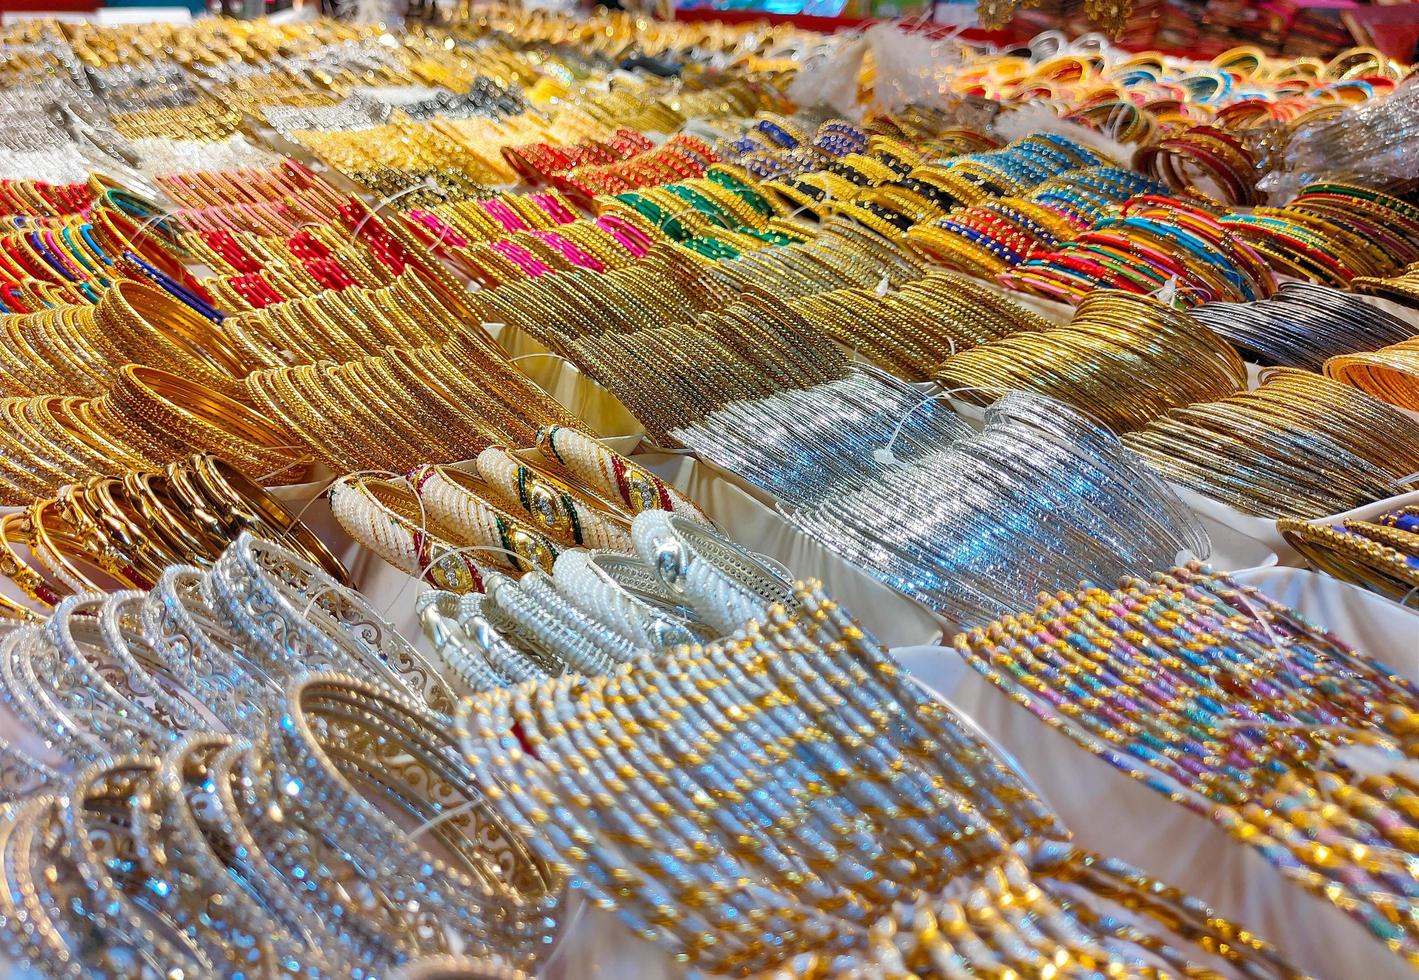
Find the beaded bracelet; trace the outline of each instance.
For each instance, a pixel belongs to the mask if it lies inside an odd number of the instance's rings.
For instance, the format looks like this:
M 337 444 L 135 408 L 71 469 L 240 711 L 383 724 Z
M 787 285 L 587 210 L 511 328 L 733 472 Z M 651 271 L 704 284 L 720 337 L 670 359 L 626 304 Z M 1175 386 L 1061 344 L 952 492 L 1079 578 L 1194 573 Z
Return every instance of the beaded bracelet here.
M 1397 844 L 1412 793 L 1393 778 L 1410 754 L 1401 733 L 1411 731 L 1419 700 L 1410 686 L 1283 607 L 1195 563 L 1146 580 L 1126 579 L 1115 593 L 1095 588 L 1051 598 L 1036 610 L 957 637 L 956 648 L 982 674 L 1044 721 L 1112 764 L 1211 819 L 1256 848 L 1294 882 L 1332 900 L 1408 960 L 1419 950 L 1402 910 L 1415 901 Z M 1356 771 L 1346 752 L 1375 752 L 1378 764 Z M 1082 696 L 1093 706 L 1082 710 L 1061 710 Z

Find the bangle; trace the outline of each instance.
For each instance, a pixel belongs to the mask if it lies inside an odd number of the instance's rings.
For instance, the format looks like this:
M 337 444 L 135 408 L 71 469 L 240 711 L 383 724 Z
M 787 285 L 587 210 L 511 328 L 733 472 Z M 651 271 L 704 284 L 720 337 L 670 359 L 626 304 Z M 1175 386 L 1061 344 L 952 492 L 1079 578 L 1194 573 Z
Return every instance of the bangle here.
M 553 425 L 539 429 L 536 446 L 568 473 L 605 499 L 622 501 L 632 514 L 658 509 L 677 512 L 693 520 L 709 523 L 708 517 L 691 499 L 622 455 L 614 452 L 595 439 L 576 429 Z
M 453 542 L 457 536 L 429 518 L 413 490 L 400 484 L 366 477 L 345 477 L 334 482 L 327 491 L 332 510 L 341 526 L 350 536 L 398 569 L 447 591 L 460 593 L 484 591 L 485 570 Z
M 1326 360 L 1323 369 L 1325 375 L 1360 389 L 1379 399 L 1411 412 L 1419 412 L 1419 340 L 1409 339 L 1375 351 L 1336 355 Z
M 476 461 L 478 473 L 503 505 L 528 516 L 536 526 L 570 545 L 624 551 L 630 550 L 629 521 L 618 509 L 583 490 L 576 489 L 547 472 L 513 456 L 505 448 L 493 446 L 479 454 Z
M 314 532 L 265 489 L 218 456 L 196 454 L 188 460 L 169 465 L 167 472 L 175 486 L 188 488 L 184 496 L 190 505 L 197 506 L 197 489 L 215 508 L 230 540 L 246 530 L 290 548 L 306 560 L 319 565 L 323 572 L 342 585 L 352 586 L 349 574 L 342 564 Z M 183 478 L 190 473 L 195 479 L 189 481 Z
M 429 519 L 449 529 L 463 546 L 489 546 L 474 553 L 490 564 L 499 566 L 517 575 L 535 567 L 549 573 L 562 548 L 531 527 L 509 515 L 484 498 L 489 489 L 475 476 L 454 467 L 438 465 L 424 465 L 411 471 L 409 480 Z

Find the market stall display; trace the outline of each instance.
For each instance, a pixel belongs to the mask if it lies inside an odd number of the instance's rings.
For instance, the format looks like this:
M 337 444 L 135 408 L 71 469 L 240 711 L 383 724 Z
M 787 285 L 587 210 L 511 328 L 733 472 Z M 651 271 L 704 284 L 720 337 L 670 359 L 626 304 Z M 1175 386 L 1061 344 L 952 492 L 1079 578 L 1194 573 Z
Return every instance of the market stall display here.
M 681 968 L 737 976 L 1331 976 L 1353 964 L 1377 977 L 1419 966 L 1419 769 L 1419 401 L 1419 193 L 1412 68 L 1371 50 L 1294 60 L 1239 48 L 1206 62 L 1045 39 L 1015 52 L 879 26 L 860 36 L 486 5 L 393 30 L 322 20 L 107 27 L 34 21 L 0 29 L 0 963 L 47 976 L 657 977 Z M 943 663 L 967 664 L 1026 711 L 1004 711 L 936 675 Z M 1144 812 L 1217 860 L 1181 867 L 1136 824 Z M 1290 594 L 1252 587 L 1265 575 L 1305 576 Z M 1230 868 L 1261 869 L 1243 901 Z M 1042 728 L 1039 756 L 1006 754 Z M 1082 822 L 1073 790 L 1097 797 Z

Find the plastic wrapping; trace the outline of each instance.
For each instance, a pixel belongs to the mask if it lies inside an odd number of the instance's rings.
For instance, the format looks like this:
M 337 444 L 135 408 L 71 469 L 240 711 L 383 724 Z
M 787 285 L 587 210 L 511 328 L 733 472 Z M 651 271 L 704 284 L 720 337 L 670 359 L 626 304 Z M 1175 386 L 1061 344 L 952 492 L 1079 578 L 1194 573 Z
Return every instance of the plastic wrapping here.
M 958 115 L 960 125 L 984 126 L 990 116 L 951 91 L 951 82 L 961 62 L 961 49 L 951 36 L 940 38 L 905 29 L 899 24 L 878 23 L 860 34 L 843 35 L 808 58 L 789 86 L 787 96 L 803 107 L 825 106 L 850 119 L 860 119 L 865 108 L 890 112 L 909 104 L 932 107 Z M 860 83 L 869 53 L 871 57 L 870 105 L 863 105 Z
M 991 128 L 995 135 L 1007 143 L 1037 133 L 1052 133 L 1060 135 L 1097 151 L 1117 164 L 1127 166 L 1133 155 L 1133 148 L 1125 145 L 1103 132 L 1059 117 L 1045 102 L 1030 102 L 1014 106 L 996 116 Z
M 1304 185 L 1318 178 L 1343 179 L 1380 186 L 1391 181 L 1413 179 L 1419 172 L 1419 80 L 1411 78 L 1386 96 L 1365 101 L 1336 118 L 1300 128 L 1293 133 L 1281 153 L 1275 170 L 1258 184 L 1276 200 L 1287 200 Z
M 843 36 L 835 45 L 827 45 L 805 61 L 793 79 L 787 91 L 788 97 L 802 107 L 827 106 L 844 117 L 855 120 L 861 117 L 858 94 L 858 82 L 869 45 L 866 36 Z
M 909 32 L 890 24 L 877 24 L 867 30 L 866 36 L 874 61 L 873 102 L 875 108 L 891 111 L 910 104 L 949 109 L 959 104 L 959 97 L 950 92 L 950 83 L 961 62 L 959 46 L 951 39 L 938 40 L 921 33 Z

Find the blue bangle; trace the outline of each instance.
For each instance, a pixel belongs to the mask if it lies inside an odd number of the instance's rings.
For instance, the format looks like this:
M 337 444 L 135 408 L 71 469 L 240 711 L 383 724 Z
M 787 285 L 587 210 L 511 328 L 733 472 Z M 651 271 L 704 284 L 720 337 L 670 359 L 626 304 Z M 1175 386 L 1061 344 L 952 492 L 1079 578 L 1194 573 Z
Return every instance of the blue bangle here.
M 24 236 L 41 259 L 54 269 L 56 273 L 68 282 L 77 282 L 81 281 L 79 277 L 70 273 L 51 248 L 39 237 L 37 232 L 29 232 Z
M 124 257 L 135 264 L 156 284 L 206 318 L 218 323 L 222 322 L 225 317 L 223 313 L 203 301 L 185 287 L 138 256 L 130 251 L 124 253 Z
M 113 260 L 99 242 L 94 237 L 92 224 L 87 223 L 79 226 L 79 233 L 99 257 L 102 262 L 107 265 L 114 265 Z
M 996 240 L 980 232 L 947 219 L 942 219 L 938 221 L 938 227 L 948 230 L 986 250 L 1012 265 L 1018 265 L 1024 258 Z
M 780 145 L 786 148 L 791 148 L 799 145 L 799 141 L 781 127 L 768 120 L 761 120 L 756 124 L 755 128 L 767 134 Z

